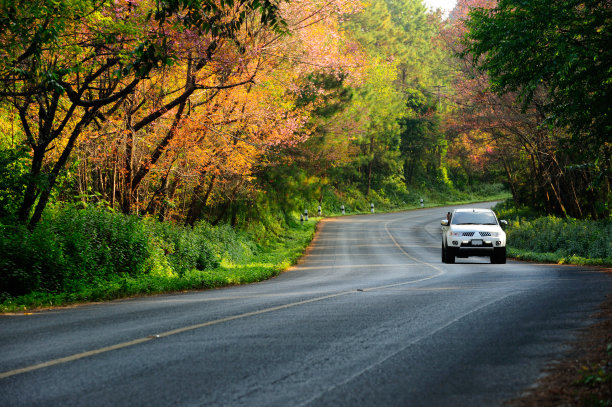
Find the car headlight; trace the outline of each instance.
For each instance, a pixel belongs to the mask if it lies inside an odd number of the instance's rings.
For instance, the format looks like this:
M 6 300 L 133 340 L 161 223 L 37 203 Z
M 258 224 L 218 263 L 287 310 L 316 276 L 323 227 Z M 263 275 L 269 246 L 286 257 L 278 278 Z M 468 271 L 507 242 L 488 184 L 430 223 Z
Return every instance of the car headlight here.
M 449 235 L 452 236 L 461 236 L 462 234 L 462 232 L 449 232 Z
M 499 237 L 499 232 L 491 232 L 491 237 Z

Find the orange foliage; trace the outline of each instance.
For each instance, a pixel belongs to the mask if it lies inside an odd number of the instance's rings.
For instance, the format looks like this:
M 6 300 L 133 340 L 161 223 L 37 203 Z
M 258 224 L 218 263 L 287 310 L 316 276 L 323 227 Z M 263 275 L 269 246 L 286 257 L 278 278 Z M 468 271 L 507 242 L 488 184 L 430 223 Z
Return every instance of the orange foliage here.
M 136 195 L 130 209 L 157 212 L 162 202 L 176 200 L 181 192 L 182 210 L 199 197 L 189 195 L 203 193 L 210 187 L 214 189 L 205 197 L 215 202 L 234 198 L 237 193 L 252 193 L 254 185 L 254 172 L 263 166 L 274 165 L 275 153 L 283 149 L 296 147 L 311 135 L 306 125 L 316 104 L 297 107 L 295 102 L 301 91 L 306 76 L 314 72 L 341 73 L 351 71 L 356 79 L 364 58 L 339 29 L 342 16 L 360 10 L 361 2 L 350 0 L 317 1 L 299 0 L 281 4 L 282 14 L 287 23 L 287 36 L 261 26 L 257 17 L 247 17 L 248 21 L 233 39 L 200 34 L 189 30 L 173 31 L 167 27 L 164 33 L 178 58 L 173 66 L 141 83 L 133 94 L 124 101 L 122 107 L 109 116 L 81 140 L 78 153 L 82 161 L 80 171 L 83 175 L 79 188 L 84 192 L 88 184 L 99 190 L 108 201 L 115 202 L 119 196 L 129 197 L 131 187 Z M 119 21 L 128 13 L 137 13 L 149 4 L 145 1 L 118 0 L 116 10 Z M 193 89 L 184 102 L 165 108 L 189 89 Z M 145 176 L 138 184 L 131 184 L 138 171 Z M 160 115 L 155 120 L 147 121 L 157 111 Z M 157 27 L 146 27 L 154 31 Z

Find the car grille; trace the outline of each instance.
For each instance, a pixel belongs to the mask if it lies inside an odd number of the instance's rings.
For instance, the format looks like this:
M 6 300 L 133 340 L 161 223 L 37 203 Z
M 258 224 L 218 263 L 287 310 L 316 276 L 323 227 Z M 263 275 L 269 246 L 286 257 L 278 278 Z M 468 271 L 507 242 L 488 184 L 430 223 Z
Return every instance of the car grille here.
M 466 243 L 462 242 L 460 246 L 460 248 L 468 248 L 483 249 L 492 248 L 493 246 L 493 244 L 491 242 L 487 243 L 483 242 L 482 244 L 478 245 L 474 245 L 473 246 L 472 241 L 470 241 Z
M 468 237 L 473 237 L 477 234 L 481 237 L 490 237 L 492 236 L 491 232 L 462 232 L 461 236 Z

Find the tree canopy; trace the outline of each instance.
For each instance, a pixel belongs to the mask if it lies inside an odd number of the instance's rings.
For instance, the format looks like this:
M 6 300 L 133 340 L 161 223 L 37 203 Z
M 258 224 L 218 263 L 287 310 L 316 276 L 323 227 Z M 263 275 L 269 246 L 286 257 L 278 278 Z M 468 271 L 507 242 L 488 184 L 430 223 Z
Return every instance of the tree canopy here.
M 484 156 L 489 164 L 501 165 L 517 205 L 526 204 L 550 213 L 578 217 L 590 216 L 595 218 L 608 216 L 610 203 L 610 181 L 609 104 L 604 101 L 609 96 L 611 64 L 609 50 L 604 44 L 609 36 L 609 5 L 597 2 L 575 2 L 460 0 L 452 15 L 452 25 L 446 32 L 451 49 L 459 56 L 453 98 L 458 108 L 448 123 L 449 132 L 457 134 L 462 146 L 474 152 L 478 151 L 477 143 L 489 143 Z
M 21 221 L 29 221 L 31 228 L 39 220 L 59 175 L 64 169 L 79 137 L 91 123 L 104 121 L 120 108 L 141 82 L 146 81 L 151 75 L 180 60 L 188 65 L 187 81 L 179 95 L 153 111 L 135 126 L 144 127 L 173 109 L 183 112 L 187 99 L 198 89 L 210 89 L 237 86 L 222 79 L 216 83 L 202 83 L 193 75 L 210 65 L 225 44 L 230 44 L 241 53 L 246 53 L 247 42 L 239 34 L 260 25 L 279 31 L 285 22 L 280 16 L 278 2 L 254 0 L 245 2 L 185 0 L 160 1 L 104 0 L 65 0 L 55 1 L 37 0 L 33 1 L 2 1 L 0 8 L 0 94 L 4 103 L 13 105 L 17 111 L 25 142 L 32 150 L 32 162 L 25 192 L 18 216 Z M 49 151 L 55 148 L 62 149 L 52 164 L 48 164 Z M 59 144 L 53 144 L 65 135 L 69 135 Z M 142 167 L 135 177 L 144 175 Z M 155 157 L 166 146 L 162 144 Z
M 323 198 L 332 189 L 336 199 L 409 201 L 426 189 L 444 197 L 484 182 L 504 182 L 512 190 L 516 203 L 533 203 L 550 212 L 576 216 L 606 216 L 609 204 L 610 97 L 610 2 L 547 1 L 489 0 L 460 0 L 448 20 L 440 12 L 429 12 L 421 0 L 67 0 L 0 1 L 0 217 L 35 227 L 49 202 L 98 202 L 115 210 L 193 225 L 200 220 L 247 224 L 257 213 L 252 207 L 293 207 Z
M 496 7 L 488 9 L 475 9 L 467 22 L 468 30 L 466 51 L 474 56 L 482 70 L 487 72 L 493 90 L 498 93 L 516 92 L 519 100 L 526 106 L 533 102 L 537 92 L 544 90 L 548 95 L 540 108 L 550 124 L 561 127 L 569 127 L 574 139 L 587 155 L 595 153 L 598 158 L 610 157 L 610 135 L 612 131 L 612 65 L 612 4 L 606 0 L 561 0 L 552 2 L 547 0 L 500 0 Z

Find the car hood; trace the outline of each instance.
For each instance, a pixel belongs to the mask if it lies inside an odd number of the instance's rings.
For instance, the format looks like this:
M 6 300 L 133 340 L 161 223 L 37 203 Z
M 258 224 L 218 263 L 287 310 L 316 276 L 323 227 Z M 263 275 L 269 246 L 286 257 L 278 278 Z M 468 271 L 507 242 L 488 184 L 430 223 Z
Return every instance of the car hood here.
M 450 225 L 450 229 L 456 232 L 470 232 L 475 231 L 496 232 L 503 232 L 502 228 L 498 225 Z

